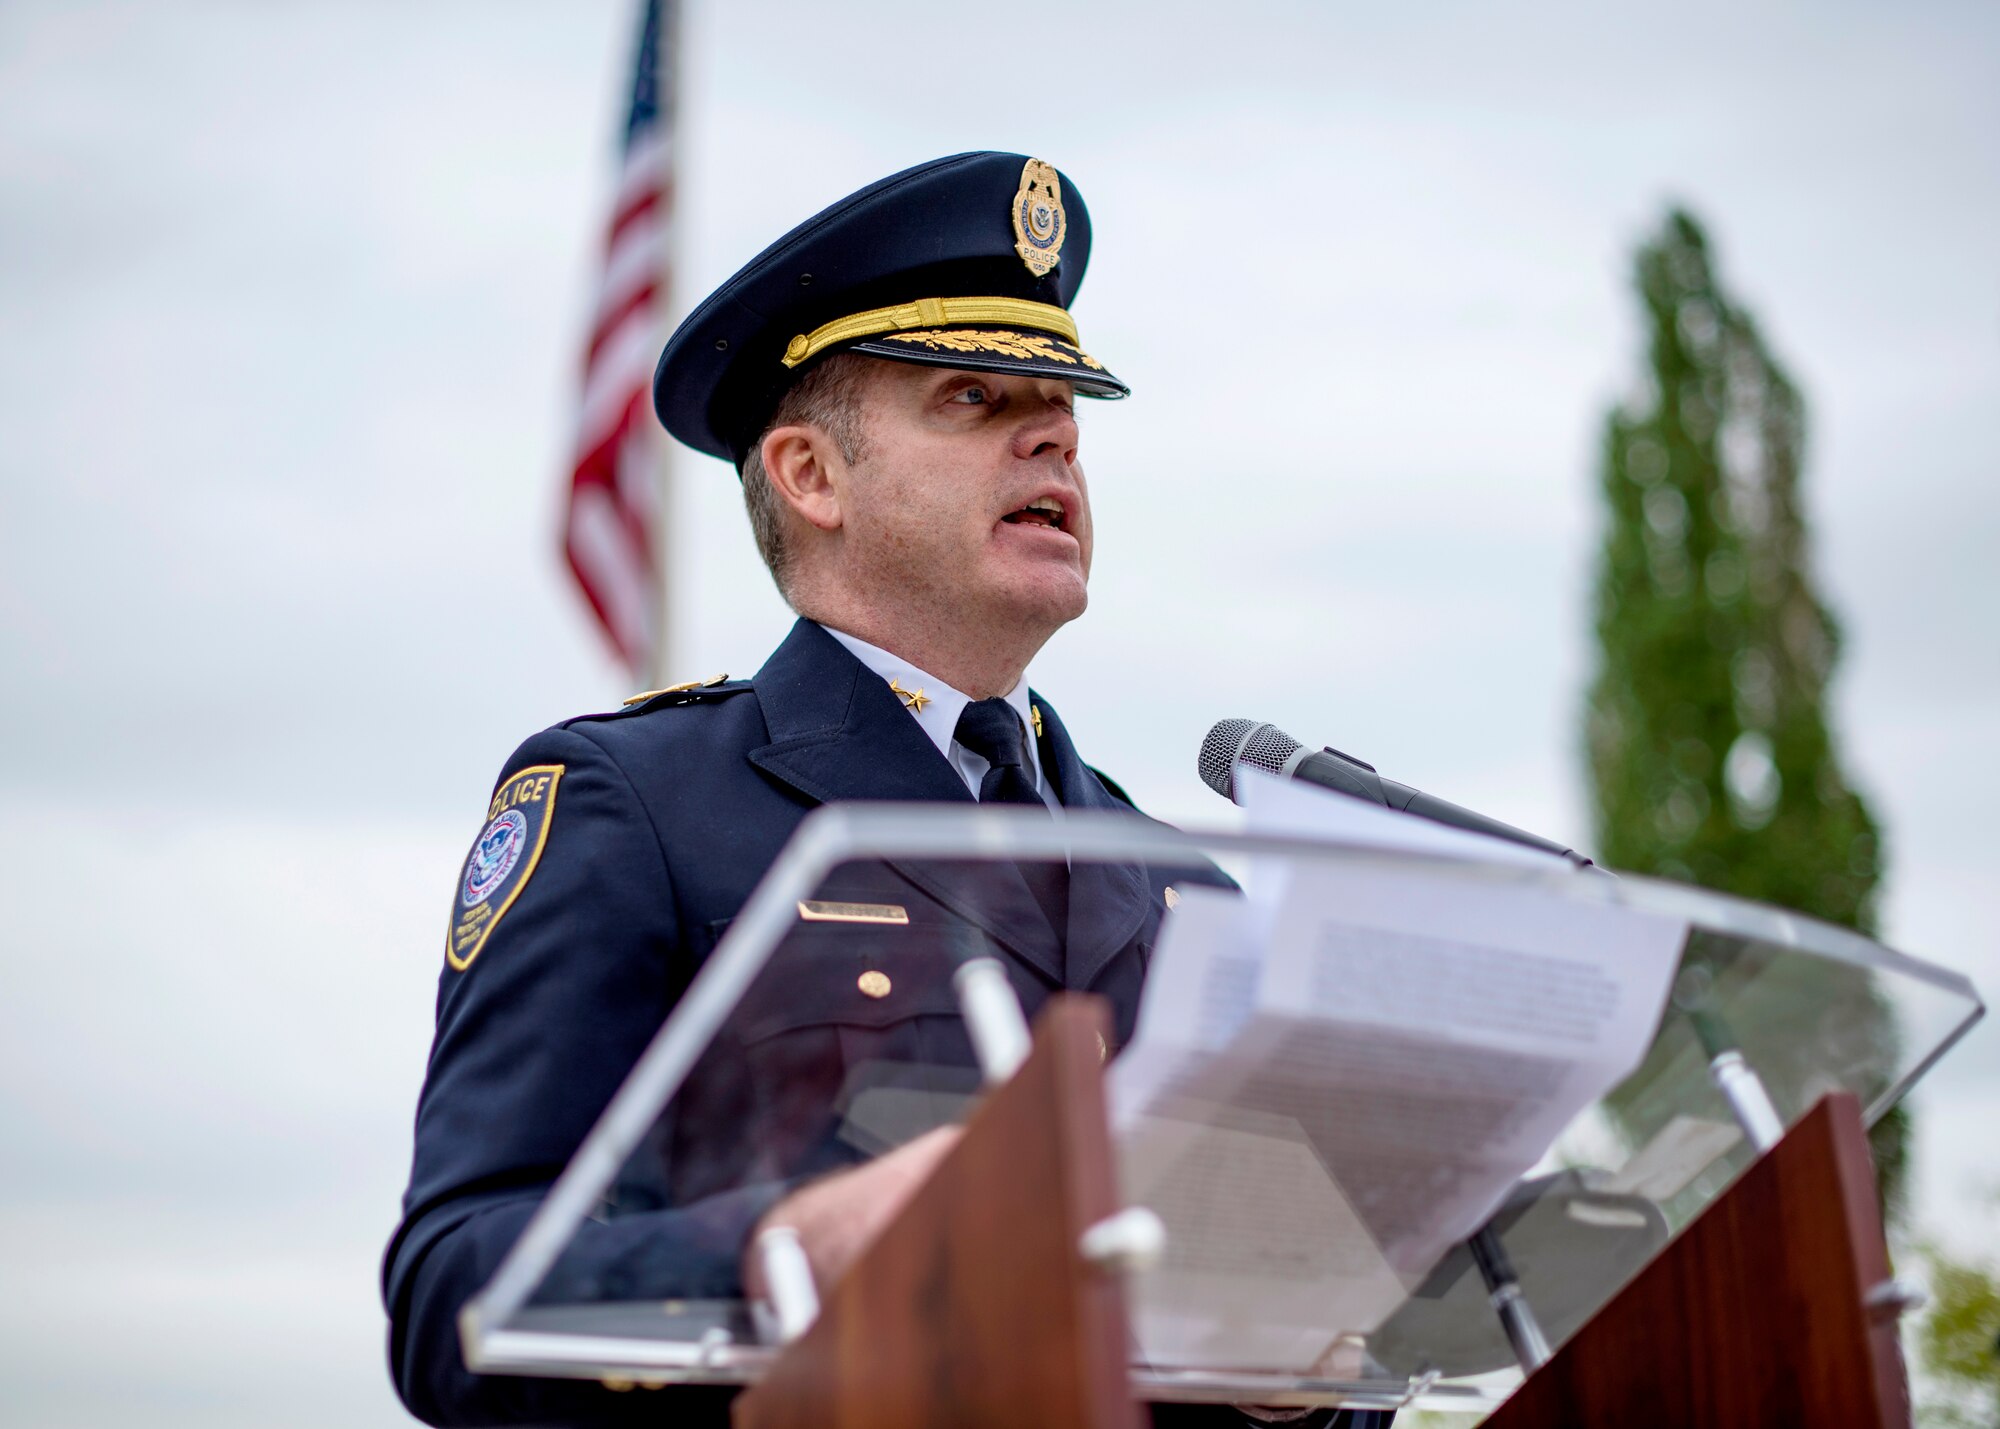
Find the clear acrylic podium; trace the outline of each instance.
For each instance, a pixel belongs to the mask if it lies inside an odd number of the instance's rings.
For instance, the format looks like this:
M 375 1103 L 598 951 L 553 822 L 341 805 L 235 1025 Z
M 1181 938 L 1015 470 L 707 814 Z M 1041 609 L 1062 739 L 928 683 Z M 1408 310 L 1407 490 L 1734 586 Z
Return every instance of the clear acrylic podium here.
M 1136 1400 L 1492 1410 L 1518 1391 L 1528 1369 L 1555 1358 L 1731 1191 L 1766 1149 L 1834 1094 L 1850 1095 L 1872 1125 L 1984 1012 L 1964 977 L 1806 917 L 1660 881 L 1233 834 L 1185 833 L 1123 817 L 904 805 L 834 805 L 813 813 L 733 923 L 696 931 L 701 970 L 493 1278 L 460 1314 L 466 1362 L 479 1372 L 565 1376 L 623 1384 L 759 1384 L 817 1333 L 746 1305 L 735 1272 L 750 1224 L 791 1187 L 882 1155 L 936 1127 L 973 1120 L 962 1150 L 1002 1117 L 1046 1140 L 1082 1227 L 1030 1202 L 986 1208 L 969 1234 L 1028 1258 L 1053 1216 L 1066 1237 L 1095 1226 L 1101 1243 L 1079 1256 L 1060 1246 L 1048 1275 L 1082 1277 L 1073 1301 L 1124 1373 L 1114 1392 Z M 1105 1224 L 1150 1192 L 1107 1146 L 1098 1068 L 1132 1042 L 1140 976 L 1183 888 L 1242 890 L 1332 867 L 1440 890 L 1521 886 L 1579 905 L 1635 910 L 1686 925 L 1671 996 L 1635 1073 L 1572 1121 L 1476 1236 L 1426 1267 L 1404 1267 L 1394 1302 L 1352 1324 L 1330 1311 L 1313 1361 L 1252 1356 L 1232 1362 L 1148 1350 L 1136 1336 L 1157 1267 L 1198 1263 L 1211 1226 L 1165 1218 L 1163 1245 L 1143 1226 Z M 1018 1031 L 980 1008 L 997 975 L 1035 1024 L 1037 1043 L 1015 1085 L 997 1080 L 1024 1057 Z M 930 1294 L 979 1297 L 987 1287 L 950 1281 L 977 1257 L 930 1267 Z M 1305 1135 L 1314 1173 L 1343 1188 L 1339 1148 Z M 878 1303 L 845 1283 L 816 1288 L 828 1314 Z M 1067 929 L 1060 945 L 1020 934 L 1039 919 Z M 1087 1009 L 1061 993 L 1066 984 L 1107 994 Z M 1298 1265 L 1319 1264 L 1339 1247 L 1302 1245 Z

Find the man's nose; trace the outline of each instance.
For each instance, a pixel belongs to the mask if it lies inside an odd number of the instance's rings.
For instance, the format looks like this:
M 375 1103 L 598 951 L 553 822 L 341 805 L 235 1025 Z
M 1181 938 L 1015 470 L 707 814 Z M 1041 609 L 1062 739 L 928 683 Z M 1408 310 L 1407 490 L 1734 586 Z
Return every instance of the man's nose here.
M 1015 449 L 1017 457 L 1028 458 L 1055 451 L 1066 465 L 1074 463 L 1080 439 L 1080 432 L 1073 413 L 1066 407 L 1054 401 L 1041 401 L 1031 406 L 1016 432 Z

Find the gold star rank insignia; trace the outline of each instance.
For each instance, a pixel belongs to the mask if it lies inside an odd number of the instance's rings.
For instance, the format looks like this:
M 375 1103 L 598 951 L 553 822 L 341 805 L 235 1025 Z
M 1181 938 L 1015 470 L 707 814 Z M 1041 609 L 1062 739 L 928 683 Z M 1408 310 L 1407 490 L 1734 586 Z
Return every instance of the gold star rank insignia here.
M 903 690 L 897 679 L 892 678 L 888 685 L 891 691 L 897 695 L 906 709 L 913 713 L 919 713 L 933 700 L 920 688 L 914 691 Z

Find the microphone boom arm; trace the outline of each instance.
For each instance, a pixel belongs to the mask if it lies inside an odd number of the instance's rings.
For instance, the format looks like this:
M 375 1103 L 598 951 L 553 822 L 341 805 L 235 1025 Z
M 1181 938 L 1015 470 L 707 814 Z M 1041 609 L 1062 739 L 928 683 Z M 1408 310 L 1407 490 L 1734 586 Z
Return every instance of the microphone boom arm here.
M 1594 861 L 1570 848 L 1383 777 L 1368 763 L 1330 747 L 1315 752 L 1268 724 L 1236 719 L 1219 721 L 1204 742 L 1200 762 L 1201 776 L 1217 792 L 1234 799 L 1234 770 L 1246 765 L 1454 828 L 1521 845 L 1565 859 L 1578 868 L 1595 868 Z

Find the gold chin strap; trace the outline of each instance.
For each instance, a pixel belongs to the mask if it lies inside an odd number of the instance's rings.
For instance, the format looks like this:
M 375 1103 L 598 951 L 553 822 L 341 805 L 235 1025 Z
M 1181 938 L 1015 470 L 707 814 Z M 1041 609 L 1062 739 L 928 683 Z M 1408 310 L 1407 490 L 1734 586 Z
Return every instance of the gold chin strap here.
M 861 312 L 820 326 L 812 332 L 792 338 L 782 360 L 787 369 L 795 367 L 833 345 L 883 333 L 956 324 L 996 323 L 1023 326 L 1058 335 L 1073 345 L 1078 345 L 1077 328 L 1069 313 L 1062 308 L 1027 300 L 1002 297 L 923 298 L 913 302 Z

